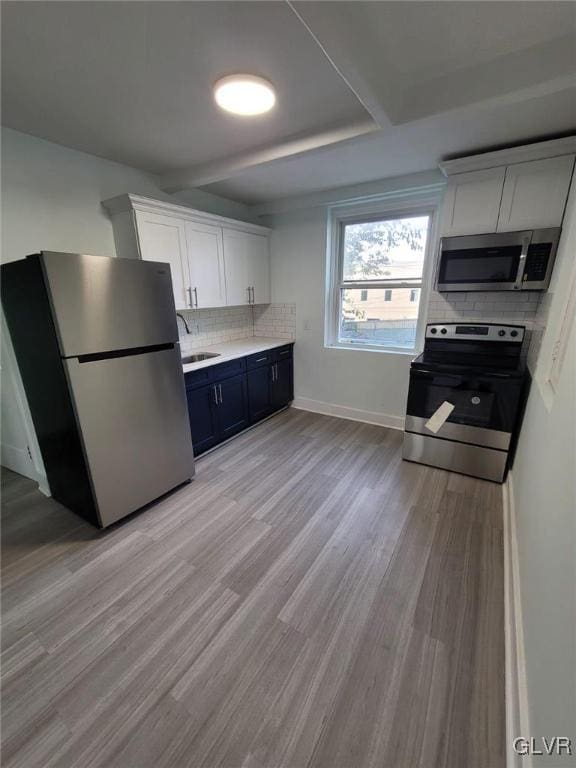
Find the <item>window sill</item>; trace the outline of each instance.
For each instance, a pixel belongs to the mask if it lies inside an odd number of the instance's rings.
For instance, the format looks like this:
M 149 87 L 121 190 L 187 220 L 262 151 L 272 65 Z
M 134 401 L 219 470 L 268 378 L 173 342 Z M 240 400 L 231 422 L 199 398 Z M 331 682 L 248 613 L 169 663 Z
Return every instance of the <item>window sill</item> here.
M 419 351 L 415 348 L 370 345 L 337 343 L 324 344 L 326 349 L 353 351 L 373 352 L 378 353 L 391 354 L 414 357 Z

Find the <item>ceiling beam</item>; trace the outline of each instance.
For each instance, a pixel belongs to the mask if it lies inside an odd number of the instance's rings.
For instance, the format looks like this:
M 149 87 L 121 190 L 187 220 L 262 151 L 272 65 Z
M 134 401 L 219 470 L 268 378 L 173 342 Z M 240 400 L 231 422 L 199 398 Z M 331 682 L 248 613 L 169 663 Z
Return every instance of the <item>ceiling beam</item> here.
M 226 158 L 192 166 L 184 169 L 156 176 L 156 180 L 161 189 L 169 193 L 177 192 L 193 187 L 200 187 L 230 178 L 235 174 L 253 167 L 327 146 L 377 131 L 378 127 L 372 119 L 368 119 L 308 135 L 294 138 L 266 147 L 231 156 Z
M 306 29 L 336 72 L 381 129 L 391 128 L 393 124 L 383 107 L 381 99 L 370 86 L 351 57 L 347 54 L 349 41 L 342 38 L 349 32 L 349 28 L 344 28 L 337 22 L 332 25 L 330 16 L 325 13 L 325 9 L 320 10 L 322 21 L 322 39 L 314 28 L 318 9 L 301 2 L 297 4 L 291 0 L 285 0 L 295 15 Z

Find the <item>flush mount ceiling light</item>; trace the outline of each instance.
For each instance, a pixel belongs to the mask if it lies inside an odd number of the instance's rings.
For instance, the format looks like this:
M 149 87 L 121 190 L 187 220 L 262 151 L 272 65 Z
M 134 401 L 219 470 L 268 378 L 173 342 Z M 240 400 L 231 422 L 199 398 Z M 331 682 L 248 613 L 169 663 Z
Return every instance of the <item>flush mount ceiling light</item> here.
M 226 76 L 215 83 L 214 92 L 216 103 L 223 109 L 234 114 L 244 116 L 253 116 L 263 114 L 271 110 L 275 104 L 276 100 L 275 92 L 271 83 L 265 79 L 257 76 L 244 74 Z

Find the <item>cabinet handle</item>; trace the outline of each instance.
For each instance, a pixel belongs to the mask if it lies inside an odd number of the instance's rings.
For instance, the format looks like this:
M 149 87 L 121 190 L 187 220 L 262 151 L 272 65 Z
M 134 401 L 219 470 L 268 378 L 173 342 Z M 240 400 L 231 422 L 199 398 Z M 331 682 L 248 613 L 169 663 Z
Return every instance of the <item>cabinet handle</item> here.
M 198 300 L 197 291 L 197 287 L 194 287 L 193 291 L 194 293 L 195 303 L 195 307 L 198 308 Z
M 192 308 L 194 308 L 194 306 L 192 294 L 192 289 L 193 288 L 189 287 L 185 290 L 187 290 L 189 297 L 189 306 Z
M 255 362 L 257 362 L 266 361 L 267 359 L 266 355 L 265 357 L 258 358 Z
M 219 401 L 221 405 L 223 402 L 222 393 L 221 384 L 218 385 L 219 395 Z
M 217 406 L 218 404 L 218 396 L 216 386 L 217 385 L 213 385 L 214 398 L 214 402 Z
M 290 350 L 284 350 L 286 351 L 281 351 L 280 353 L 281 355 L 285 355 L 290 353 Z

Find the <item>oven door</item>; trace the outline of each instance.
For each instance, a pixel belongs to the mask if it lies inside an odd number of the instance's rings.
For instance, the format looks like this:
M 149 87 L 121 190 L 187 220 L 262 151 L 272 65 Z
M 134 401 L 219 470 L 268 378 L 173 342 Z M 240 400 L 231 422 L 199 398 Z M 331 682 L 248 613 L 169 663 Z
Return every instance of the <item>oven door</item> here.
M 437 291 L 453 291 L 520 290 L 528 251 L 532 234 L 531 230 L 507 233 L 442 238 L 440 245 L 440 256 L 436 284 Z
M 517 415 L 522 391 L 522 379 L 481 373 L 461 373 L 455 374 L 411 368 L 405 431 L 502 450 L 508 450 Z M 428 430 L 425 425 L 427 421 L 445 400 L 455 406 L 453 411 L 437 433 Z

